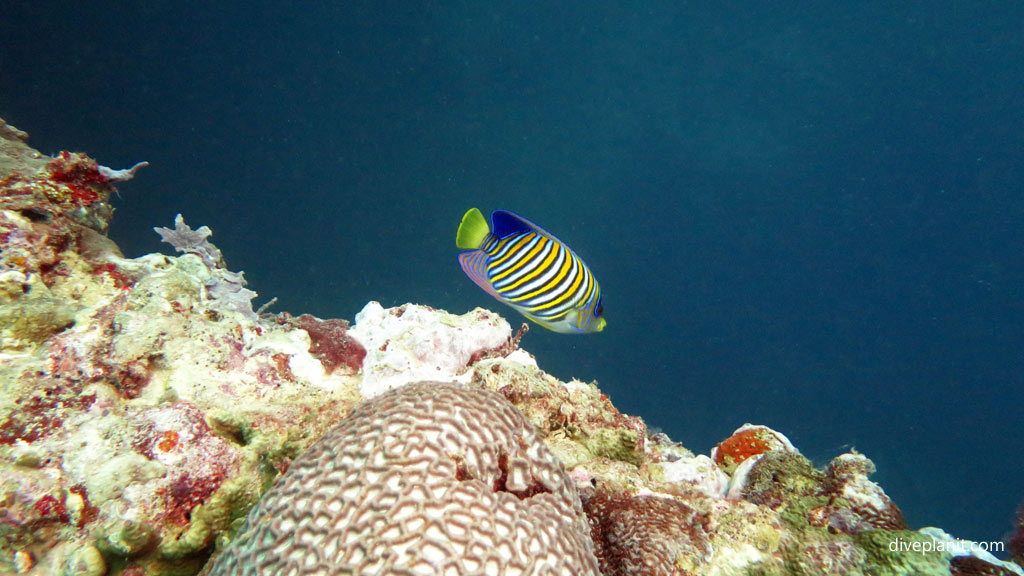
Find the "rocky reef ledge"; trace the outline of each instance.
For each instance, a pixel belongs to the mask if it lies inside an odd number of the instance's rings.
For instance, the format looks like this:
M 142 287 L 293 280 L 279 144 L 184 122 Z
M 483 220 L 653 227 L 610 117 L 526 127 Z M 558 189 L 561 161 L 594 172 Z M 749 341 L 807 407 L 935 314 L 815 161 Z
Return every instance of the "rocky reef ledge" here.
M 825 468 L 814 467 L 779 431 L 745 424 L 708 455 L 693 453 L 662 434 L 651 434 L 641 418 L 621 414 L 593 383 L 559 381 L 539 368 L 505 319 L 481 308 L 460 315 L 412 304 L 386 309 L 371 301 L 353 322 L 255 310 L 243 274 L 230 271 L 205 226 L 194 230 L 179 216 L 173 227 L 156 229 L 178 255 L 152 254 L 127 260 L 107 237 L 112 186 L 135 176 L 135 169 L 111 170 L 76 152 L 46 157 L 25 145 L 25 134 L 0 122 L 0 574 L 77 575 L 305 574 L 754 575 L 1024 574 L 1024 570 L 935 528 L 909 529 L 900 510 L 870 478 L 875 466 L 859 452 L 837 455 Z

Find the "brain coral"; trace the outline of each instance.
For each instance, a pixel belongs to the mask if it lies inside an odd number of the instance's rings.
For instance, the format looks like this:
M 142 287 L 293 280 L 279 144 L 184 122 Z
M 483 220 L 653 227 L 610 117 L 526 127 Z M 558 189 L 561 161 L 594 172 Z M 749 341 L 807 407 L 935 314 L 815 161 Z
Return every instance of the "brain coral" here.
M 592 530 L 592 536 L 596 544 L 602 573 L 608 576 L 669 576 L 675 574 L 702 573 L 702 566 L 711 559 L 712 550 L 704 527 L 707 517 L 682 501 L 654 495 L 631 496 L 598 489 L 594 494 L 586 498 L 585 506 Z
M 253 509 L 236 538 L 213 563 L 211 575 L 337 574 L 412 575 L 599 575 L 587 526 L 575 487 L 563 468 L 515 407 L 495 392 L 452 384 L 421 382 L 395 389 L 364 403 L 299 457 Z

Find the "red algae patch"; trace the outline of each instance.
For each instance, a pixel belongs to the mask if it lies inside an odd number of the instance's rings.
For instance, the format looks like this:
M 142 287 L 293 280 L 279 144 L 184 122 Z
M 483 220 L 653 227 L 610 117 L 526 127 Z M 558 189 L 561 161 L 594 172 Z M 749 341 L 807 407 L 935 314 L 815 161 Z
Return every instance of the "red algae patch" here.
M 304 314 L 296 319 L 284 314 L 285 321 L 307 332 L 311 341 L 309 352 L 321 362 L 325 370 L 329 374 L 340 368 L 344 368 L 348 372 L 354 374 L 360 370 L 367 353 L 363 346 L 349 335 L 349 323 L 342 319 L 335 319 L 323 320 L 308 314 Z

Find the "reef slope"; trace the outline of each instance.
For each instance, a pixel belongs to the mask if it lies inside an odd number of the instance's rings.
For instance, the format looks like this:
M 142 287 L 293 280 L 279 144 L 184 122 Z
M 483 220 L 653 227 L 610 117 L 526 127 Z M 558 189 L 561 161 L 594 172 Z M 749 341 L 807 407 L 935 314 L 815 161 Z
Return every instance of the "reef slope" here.
M 779 431 L 745 424 L 707 455 L 696 455 L 634 417 L 620 413 L 595 384 L 559 381 L 539 368 L 504 318 L 480 308 L 461 315 L 412 304 L 387 309 L 372 301 L 349 322 L 255 310 L 243 274 L 229 270 L 207 227 L 191 228 L 183 218 L 157 231 L 176 252 L 126 259 L 106 235 L 113 211 L 107 202 L 114 185 L 134 177 L 136 168 L 113 171 L 78 153 L 43 156 L 25 144 L 25 133 L 0 122 L 0 574 L 147 575 L 245 573 L 246 557 L 307 573 L 345 573 L 349 565 L 374 573 L 545 574 L 663 575 L 888 574 L 1024 574 L 1016 565 L 1004 563 L 934 528 L 911 530 L 897 507 L 870 478 L 875 466 L 861 453 L 838 454 L 826 468 L 815 468 Z

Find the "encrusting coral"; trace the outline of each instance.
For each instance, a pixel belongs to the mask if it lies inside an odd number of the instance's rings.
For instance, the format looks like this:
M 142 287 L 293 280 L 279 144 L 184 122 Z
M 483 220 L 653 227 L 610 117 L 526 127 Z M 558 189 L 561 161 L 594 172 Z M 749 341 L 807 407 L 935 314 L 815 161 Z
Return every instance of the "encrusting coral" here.
M 211 243 L 208 227 L 190 228 L 181 217 L 159 233 L 181 254 L 125 258 L 106 234 L 113 213 L 108 195 L 142 166 L 113 171 L 76 152 L 46 157 L 25 145 L 25 133 L 0 123 L 0 574 L 140 576 L 244 573 L 258 565 L 286 570 L 308 562 L 338 574 L 628 574 L 637 576 L 1019 574 L 1024 571 L 933 528 L 911 530 L 897 507 L 869 477 L 875 466 L 861 453 L 840 454 L 826 468 L 815 467 L 783 435 L 764 426 L 743 426 L 710 455 L 694 454 L 663 434 L 651 434 L 642 419 L 620 413 L 595 384 L 560 381 L 540 369 L 503 318 L 480 308 L 459 316 L 413 303 L 389 309 L 371 301 L 350 324 L 343 320 L 253 310 L 254 292 Z
M 687 573 L 696 573 L 712 559 L 712 550 L 706 530 L 707 515 L 700 513 L 683 499 L 666 498 L 653 495 L 638 495 L 618 494 L 603 490 L 596 490 L 585 498 L 585 510 L 591 526 L 591 534 L 601 567 L 601 573 L 607 576 L 627 576 L 637 574 L 672 574 L 677 567 Z

